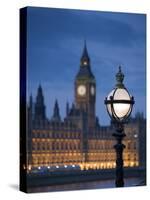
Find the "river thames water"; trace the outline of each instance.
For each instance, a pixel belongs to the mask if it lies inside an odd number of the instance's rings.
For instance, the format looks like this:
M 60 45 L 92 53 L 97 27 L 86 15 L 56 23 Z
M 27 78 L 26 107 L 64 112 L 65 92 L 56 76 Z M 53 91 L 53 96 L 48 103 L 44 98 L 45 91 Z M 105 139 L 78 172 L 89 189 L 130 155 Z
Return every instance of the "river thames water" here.
M 36 187 L 28 189 L 28 192 L 34 193 L 37 192 L 48 192 L 65 191 L 77 190 L 90 189 L 94 189 L 111 188 L 115 188 L 115 185 L 114 180 L 105 180 L 101 181 L 91 181 L 75 183 L 59 185 L 45 186 L 40 187 Z M 136 186 L 141 185 L 142 180 L 138 178 L 129 178 L 124 180 L 125 184 L 125 187 Z

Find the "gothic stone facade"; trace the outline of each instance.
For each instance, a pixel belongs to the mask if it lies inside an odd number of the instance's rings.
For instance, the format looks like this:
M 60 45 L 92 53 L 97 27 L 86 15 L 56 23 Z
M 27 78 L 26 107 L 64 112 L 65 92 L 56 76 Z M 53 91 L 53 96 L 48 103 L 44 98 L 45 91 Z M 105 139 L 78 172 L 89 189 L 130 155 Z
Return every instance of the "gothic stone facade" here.
M 41 86 L 39 86 L 35 102 L 32 101 L 32 95 L 30 98 L 28 109 L 28 135 L 27 139 L 28 143 L 28 161 L 27 165 L 29 170 L 33 167 L 42 167 L 44 166 L 55 169 L 59 168 L 64 169 L 70 166 L 78 166 L 81 170 L 114 168 L 115 166 L 115 151 L 113 147 L 115 143 L 115 140 L 112 136 L 113 131 L 113 126 L 101 126 L 95 113 L 96 89 L 96 80 L 91 70 L 90 59 L 87 50 L 86 43 L 84 47 L 80 62 L 80 67 L 75 79 L 74 85 L 75 101 L 70 108 L 68 102 L 66 105 L 66 116 L 62 121 L 59 112 L 59 106 L 57 100 L 55 102 L 53 115 L 51 119 L 47 118 L 45 109 L 43 92 Z M 145 120 L 139 112 L 135 117 L 131 119 L 129 124 L 125 125 L 125 130 L 126 136 L 124 140 L 124 143 L 126 147 L 123 154 L 125 167 L 132 167 L 145 166 L 145 153 L 141 145 L 143 145 L 145 141 Z

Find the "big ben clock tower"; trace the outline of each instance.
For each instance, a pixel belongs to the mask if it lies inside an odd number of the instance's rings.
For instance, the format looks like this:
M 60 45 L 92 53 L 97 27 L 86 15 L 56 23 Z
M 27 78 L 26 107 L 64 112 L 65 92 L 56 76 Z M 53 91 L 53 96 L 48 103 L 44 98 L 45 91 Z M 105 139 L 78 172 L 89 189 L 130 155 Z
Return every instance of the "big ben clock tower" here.
M 75 103 L 77 108 L 84 111 L 87 115 L 88 124 L 88 128 L 90 129 L 95 127 L 95 108 L 96 90 L 96 83 L 95 78 L 91 70 L 90 61 L 86 45 L 86 43 L 85 41 L 83 52 L 80 61 L 80 67 L 79 71 L 76 76 L 75 83 Z

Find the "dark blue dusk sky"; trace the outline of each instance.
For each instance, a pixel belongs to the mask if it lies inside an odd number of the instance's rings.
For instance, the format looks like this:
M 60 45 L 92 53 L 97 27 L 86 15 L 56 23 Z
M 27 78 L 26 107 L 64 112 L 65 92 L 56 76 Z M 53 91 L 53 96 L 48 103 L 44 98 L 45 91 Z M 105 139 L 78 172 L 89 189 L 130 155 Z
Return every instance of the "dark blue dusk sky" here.
M 46 8 L 35 8 L 29 7 L 28 10 L 27 39 L 28 43 L 27 46 L 28 88 L 29 96 L 31 92 L 35 100 L 38 84 L 42 85 L 47 112 L 47 117 L 51 118 L 55 99 L 57 98 L 59 103 L 61 115 L 63 118 L 65 114 L 66 102 L 67 100 L 71 105 L 74 100 L 74 79 L 79 69 L 80 59 L 83 49 L 85 38 L 87 44 L 88 52 L 91 59 L 91 68 L 96 79 L 97 88 L 96 105 L 96 113 L 99 118 L 100 123 L 104 125 L 108 124 L 110 120 L 104 105 L 104 99 L 113 88 L 115 85 L 115 75 L 118 70 L 118 66 L 121 65 L 125 76 L 124 82 L 130 93 L 134 96 L 136 101 L 133 112 L 142 111 L 145 115 L 146 68 L 146 16 L 142 14 L 116 13 L 95 11 L 88 11 Z

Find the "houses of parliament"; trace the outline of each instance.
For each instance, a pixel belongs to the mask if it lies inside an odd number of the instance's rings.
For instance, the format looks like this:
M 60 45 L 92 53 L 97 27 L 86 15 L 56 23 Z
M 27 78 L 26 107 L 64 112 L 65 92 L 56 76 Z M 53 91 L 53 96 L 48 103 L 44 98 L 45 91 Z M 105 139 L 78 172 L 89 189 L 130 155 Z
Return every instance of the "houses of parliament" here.
M 46 167 L 56 169 L 60 168 L 62 170 L 70 166 L 74 167 L 77 166 L 82 170 L 97 169 L 108 169 L 115 168 L 116 162 L 114 146 L 116 142 L 112 135 L 115 130 L 112 123 L 107 126 L 102 126 L 99 122 L 96 112 L 95 104 L 96 100 L 96 80 L 94 74 L 92 73 L 92 69 L 86 43 L 84 45 L 83 52 L 81 56 L 79 69 L 74 80 L 74 102 L 71 107 L 67 102 L 66 107 L 66 115 L 64 119 L 61 119 L 58 101 L 56 99 L 51 119 L 48 119 L 46 115 L 46 108 L 44 102 L 44 92 L 41 85 L 37 88 L 37 95 L 34 100 L 31 95 L 28 104 L 28 116 L 27 157 L 27 163 L 28 169 L 34 168 Z M 130 118 L 130 123 L 124 125 L 126 137 L 125 137 L 123 142 L 126 147 L 123 154 L 124 164 L 125 167 L 145 167 L 146 163 L 145 155 L 146 156 L 145 148 L 146 144 L 146 121 L 142 113 L 138 112 L 135 116 Z

